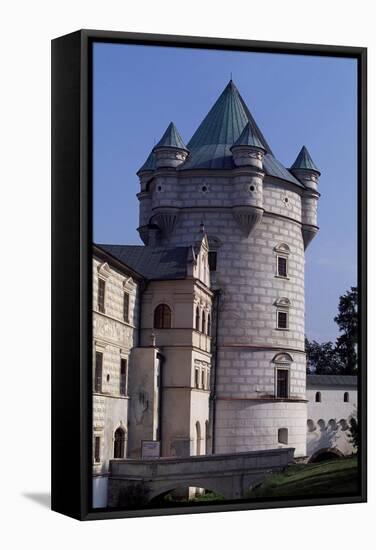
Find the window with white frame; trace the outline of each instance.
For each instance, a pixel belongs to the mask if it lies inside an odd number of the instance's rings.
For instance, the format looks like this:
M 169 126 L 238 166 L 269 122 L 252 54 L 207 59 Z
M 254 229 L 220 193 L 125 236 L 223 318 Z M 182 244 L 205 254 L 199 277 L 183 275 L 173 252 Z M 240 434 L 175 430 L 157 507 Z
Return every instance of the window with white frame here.
M 291 304 L 290 300 L 287 298 L 280 298 L 275 302 L 276 310 L 276 328 L 280 330 L 289 330 L 289 311 Z
M 276 354 L 272 361 L 275 367 L 275 397 L 278 398 L 285 399 L 289 398 L 290 394 L 290 369 L 293 362 L 292 356 L 289 353 L 284 352 Z
M 288 260 L 290 252 L 290 249 L 288 245 L 284 243 L 282 243 L 275 247 L 276 257 L 276 276 L 283 278 L 288 278 Z

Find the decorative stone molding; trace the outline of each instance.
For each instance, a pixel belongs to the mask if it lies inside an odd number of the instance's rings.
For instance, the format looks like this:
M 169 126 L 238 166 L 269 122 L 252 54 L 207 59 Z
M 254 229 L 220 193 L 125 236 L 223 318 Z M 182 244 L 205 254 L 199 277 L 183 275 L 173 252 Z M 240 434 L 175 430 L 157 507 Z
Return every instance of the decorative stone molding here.
M 242 231 L 245 237 L 248 237 L 256 225 L 261 221 L 263 214 L 264 210 L 260 208 L 252 206 L 236 206 L 232 208 L 232 212 L 234 217 Z
M 123 283 L 123 287 L 124 291 L 131 292 L 136 288 L 136 285 L 132 277 L 127 277 L 129 278 L 124 279 Z
M 288 297 L 283 297 L 278 299 L 274 302 L 274 305 L 279 308 L 287 308 L 291 307 L 291 302 Z
M 304 245 L 305 250 L 316 235 L 318 231 L 318 227 L 313 226 L 303 225 L 302 228 L 302 233 Z
M 287 244 L 283 243 L 281 243 L 276 246 L 275 247 L 274 249 L 277 254 L 284 255 L 286 256 L 290 254 L 290 248 Z
M 272 363 L 280 365 L 286 365 L 286 366 L 290 365 L 293 361 L 292 357 L 289 353 L 283 352 L 275 355 L 272 360 Z
M 110 276 L 111 274 L 111 270 L 107 262 L 104 263 L 99 265 L 98 266 L 97 268 L 99 276 L 103 279 L 107 280 Z
M 168 236 L 172 234 L 175 228 L 178 219 L 179 209 L 177 208 L 167 208 L 165 209 L 158 209 L 153 219 L 160 229 L 165 236 Z

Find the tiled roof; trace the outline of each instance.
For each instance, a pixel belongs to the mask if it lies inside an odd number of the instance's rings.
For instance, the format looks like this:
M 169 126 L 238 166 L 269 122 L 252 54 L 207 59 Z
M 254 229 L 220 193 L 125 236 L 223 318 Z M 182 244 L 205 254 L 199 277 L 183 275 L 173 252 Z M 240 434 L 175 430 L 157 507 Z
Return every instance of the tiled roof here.
M 238 139 L 248 124 L 254 137 L 268 153 L 264 158 L 264 168 L 267 175 L 283 179 L 300 187 L 304 187 L 298 179 L 275 158 L 271 149 L 235 85 L 231 80 L 202 122 L 187 145 L 190 154 L 186 161 L 177 169 L 181 170 L 198 169 L 234 169 L 233 157 L 230 148 Z M 152 152 L 142 167 L 139 172 L 146 170 L 153 170 L 155 166 L 154 152 Z
M 263 145 L 255 133 L 253 129 L 252 124 L 248 121 L 246 125 L 238 138 L 234 143 L 232 147 L 244 145 L 249 146 L 257 147 L 265 150 Z
M 307 387 L 326 386 L 350 386 L 357 387 L 357 376 L 341 375 L 307 375 L 306 381 L 307 383 Z
M 122 245 L 98 244 L 99 247 L 113 256 L 131 269 L 139 273 L 149 280 L 162 280 L 185 279 L 187 271 L 187 263 L 189 247 L 161 248 L 163 247 L 148 247 L 140 245 Z
M 182 139 L 176 127 L 172 121 L 167 128 L 165 132 L 159 142 L 155 145 L 154 150 L 160 147 L 171 147 L 180 149 L 187 150 L 187 148 Z
M 303 169 L 316 171 L 316 172 L 320 173 L 318 169 L 314 163 L 306 147 L 304 146 L 303 146 L 296 159 L 292 166 L 291 166 L 290 170 L 299 169 Z

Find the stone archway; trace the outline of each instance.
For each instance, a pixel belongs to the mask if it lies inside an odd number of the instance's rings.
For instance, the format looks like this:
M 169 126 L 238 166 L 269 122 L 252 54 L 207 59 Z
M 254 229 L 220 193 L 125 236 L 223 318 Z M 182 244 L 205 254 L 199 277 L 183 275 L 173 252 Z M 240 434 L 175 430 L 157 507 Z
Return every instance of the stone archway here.
M 315 463 L 338 458 L 344 458 L 344 457 L 343 453 L 333 446 L 332 448 L 324 448 L 320 449 L 313 454 L 310 458 L 308 462 L 309 463 Z

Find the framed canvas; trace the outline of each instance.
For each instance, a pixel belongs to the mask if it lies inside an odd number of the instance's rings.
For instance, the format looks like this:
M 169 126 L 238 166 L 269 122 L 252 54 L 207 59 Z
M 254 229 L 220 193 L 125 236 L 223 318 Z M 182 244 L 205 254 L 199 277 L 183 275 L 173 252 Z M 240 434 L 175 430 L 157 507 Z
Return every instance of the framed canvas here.
M 52 40 L 52 509 L 80 520 L 363 502 L 366 497 L 366 49 L 361 48 L 83 30 Z

